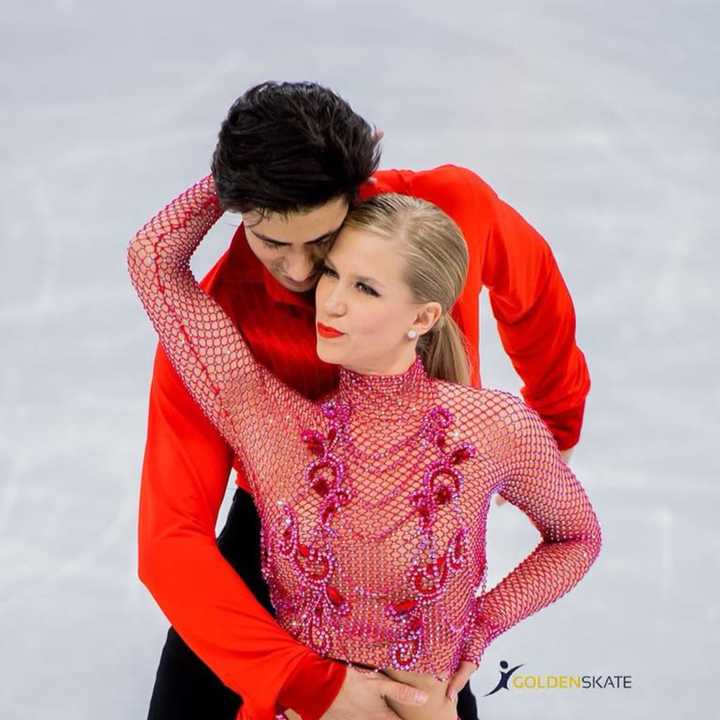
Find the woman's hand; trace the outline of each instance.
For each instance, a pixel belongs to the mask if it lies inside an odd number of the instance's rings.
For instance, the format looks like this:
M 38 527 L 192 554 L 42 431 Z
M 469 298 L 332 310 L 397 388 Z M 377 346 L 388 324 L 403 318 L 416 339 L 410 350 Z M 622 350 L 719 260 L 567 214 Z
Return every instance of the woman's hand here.
M 478 665 L 469 661 L 462 661 L 458 669 L 449 681 L 446 691 L 446 695 L 451 701 L 455 702 L 459 692 L 467 683 L 470 677 L 477 669 Z

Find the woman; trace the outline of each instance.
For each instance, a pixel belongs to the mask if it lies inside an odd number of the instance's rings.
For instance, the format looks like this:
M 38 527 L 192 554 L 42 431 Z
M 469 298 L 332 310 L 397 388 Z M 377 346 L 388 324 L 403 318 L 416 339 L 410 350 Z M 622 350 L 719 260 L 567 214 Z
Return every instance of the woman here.
M 536 412 L 510 393 L 469 387 L 467 359 L 460 334 L 449 313 L 466 280 L 467 250 L 459 229 L 447 215 L 428 203 L 399 195 L 381 195 L 351 210 L 327 257 L 315 291 L 318 323 L 317 351 L 322 360 L 341 366 L 339 388 L 321 401 L 313 403 L 282 383 L 253 358 L 238 331 L 216 302 L 199 288 L 189 268 L 189 259 L 202 238 L 222 214 L 211 175 L 178 196 L 137 233 L 127 252 L 131 279 L 167 353 L 190 392 L 239 456 L 247 470 L 262 523 L 263 570 L 280 625 L 321 655 L 408 681 L 431 692 L 426 706 L 392 708 L 406 720 L 454 720 L 455 705 L 444 697 L 445 683 L 463 661 L 476 668 L 487 645 L 502 632 L 570 590 L 588 570 L 600 550 L 601 531 L 586 494 L 561 457 L 555 440 Z M 495 588 L 476 599 L 475 590 L 485 586 L 485 523 L 490 499 L 496 491 L 527 513 L 544 537 L 536 549 Z

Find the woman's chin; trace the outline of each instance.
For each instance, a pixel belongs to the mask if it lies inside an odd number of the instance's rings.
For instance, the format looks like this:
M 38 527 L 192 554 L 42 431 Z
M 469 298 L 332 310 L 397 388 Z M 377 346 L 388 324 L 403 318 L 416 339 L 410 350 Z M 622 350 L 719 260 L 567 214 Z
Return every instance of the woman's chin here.
M 343 353 L 336 349 L 329 346 L 329 344 L 318 338 L 316 345 L 316 352 L 320 360 L 329 364 L 342 364 L 343 358 Z

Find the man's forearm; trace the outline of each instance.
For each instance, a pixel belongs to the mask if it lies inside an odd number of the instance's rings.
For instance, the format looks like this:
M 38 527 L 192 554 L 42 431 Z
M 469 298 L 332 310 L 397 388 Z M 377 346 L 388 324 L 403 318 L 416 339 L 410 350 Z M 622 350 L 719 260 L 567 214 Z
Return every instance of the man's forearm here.
M 276 700 L 304 708 L 328 707 L 337 693 L 344 669 L 340 664 L 330 666 L 282 629 L 220 552 L 215 538 L 215 525 L 227 485 L 233 454 L 186 390 L 161 347 L 157 348 L 151 389 L 147 439 L 142 474 L 139 527 L 139 576 L 171 623 L 197 656 L 229 687 L 243 698 L 250 707 L 272 708 Z M 312 685 L 311 678 L 325 679 L 323 686 Z M 313 672 L 302 672 L 307 663 Z

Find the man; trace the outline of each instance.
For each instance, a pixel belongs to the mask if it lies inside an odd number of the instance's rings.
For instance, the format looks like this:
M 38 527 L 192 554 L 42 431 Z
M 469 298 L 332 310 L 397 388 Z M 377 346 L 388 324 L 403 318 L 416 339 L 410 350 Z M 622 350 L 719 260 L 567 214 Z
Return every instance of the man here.
M 200 283 L 217 300 L 242 332 L 256 358 L 285 382 L 312 399 L 335 387 L 338 368 L 321 362 L 315 353 L 314 288 L 318 261 L 327 252 L 351 204 L 380 192 L 400 192 L 430 200 L 450 214 L 464 232 L 470 255 L 468 281 L 452 313 L 470 342 L 473 385 L 480 386 L 478 295 L 487 286 L 502 343 L 524 383 L 523 396 L 548 424 L 566 458 L 578 439 L 590 381 L 584 357 L 575 342 L 575 317 L 572 302 L 551 251 L 544 239 L 472 171 L 450 165 L 420 172 L 378 169 L 378 138 L 367 123 L 333 92 L 311 83 L 265 83 L 249 90 L 232 105 L 220 131 L 211 169 L 223 209 L 242 213 L 242 221 L 228 249 Z M 139 529 L 139 575 L 171 622 L 150 705 L 149 720 L 188 718 L 231 719 L 239 715 L 263 719 L 290 707 L 307 720 L 364 720 L 385 710 L 387 718 L 395 717 L 383 698 L 412 702 L 410 686 L 355 671 L 332 659 L 319 657 L 277 625 L 260 567 L 259 522 L 242 466 L 190 396 L 158 345 L 150 396 L 149 421 L 141 489 Z M 216 540 L 214 529 L 231 468 L 237 469 L 237 489 L 225 528 Z M 476 705 L 465 676 L 458 674 L 458 713 L 463 720 L 476 720 Z

